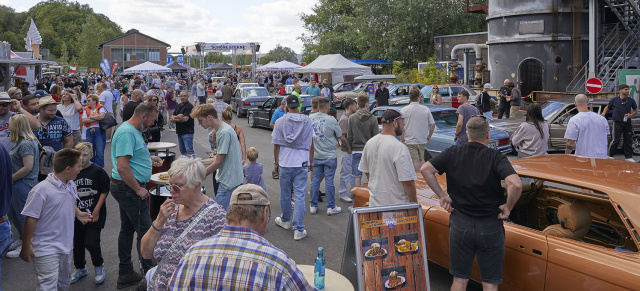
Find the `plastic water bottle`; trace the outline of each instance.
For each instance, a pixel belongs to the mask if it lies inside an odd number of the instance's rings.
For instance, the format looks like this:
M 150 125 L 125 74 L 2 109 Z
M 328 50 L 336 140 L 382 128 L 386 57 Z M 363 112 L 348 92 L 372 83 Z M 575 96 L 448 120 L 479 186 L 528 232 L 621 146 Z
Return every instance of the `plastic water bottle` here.
M 318 247 L 318 255 L 315 261 L 314 278 L 314 283 L 315 287 L 319 290 L 324 290 L 325 284 L 325 260 L 323 256 L 323 247 Z

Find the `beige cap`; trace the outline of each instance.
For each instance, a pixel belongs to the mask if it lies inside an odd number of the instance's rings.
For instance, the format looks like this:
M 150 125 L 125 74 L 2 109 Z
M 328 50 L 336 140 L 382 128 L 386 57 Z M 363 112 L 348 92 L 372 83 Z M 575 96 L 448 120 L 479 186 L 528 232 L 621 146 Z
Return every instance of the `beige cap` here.
M 240 186 L 234 190 L 231 196 L 230 201 L 230 205 L 258 205 L 263 206 L 270 205 L 269 198 L 267 192 L 261 187 L 257 185 L 253 184 L 246 184 Z
M 58 104 L 51 96 L 47 96 L 39 99 L 39 107 L 42 107 L 51 104 Z
M 12 87 L 6 92 L 10 95 L 9 96 L 13 95 L 13 92 L 14 94 L 17 89 L 18 91 L 18 88 L 16 87 Z

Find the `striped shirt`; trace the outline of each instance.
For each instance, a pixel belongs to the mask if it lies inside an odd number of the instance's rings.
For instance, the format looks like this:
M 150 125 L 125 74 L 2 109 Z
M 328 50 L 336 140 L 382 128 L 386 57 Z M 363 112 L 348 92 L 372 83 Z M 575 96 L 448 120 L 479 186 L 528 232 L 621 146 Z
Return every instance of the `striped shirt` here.
M 169 290 L 317 290 L 306 281 L 303 274 L 297 267 L 294 261 L 256 232 L 249 228 L 226 225 L 217 235 L 198 242 L 189 249 L 181 260 L 169 286 Z

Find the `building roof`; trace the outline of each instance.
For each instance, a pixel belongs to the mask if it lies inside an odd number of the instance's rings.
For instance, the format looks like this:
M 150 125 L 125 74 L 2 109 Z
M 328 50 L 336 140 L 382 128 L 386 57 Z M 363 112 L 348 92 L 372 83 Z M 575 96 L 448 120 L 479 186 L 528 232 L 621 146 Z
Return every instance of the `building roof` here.
M 137 33 L 148 38 L 152 39 L 165 45 L 168 47 L 171 47 L 171 45 L 167 43 L 147 35 L 140 32 L 136 29 L 131 29 L 125 33 L 110 40 L 100 43 L 98 46 L 99 49 L 102 49 L 103 45 L 105 44 L 124 37 L 129 35 Z

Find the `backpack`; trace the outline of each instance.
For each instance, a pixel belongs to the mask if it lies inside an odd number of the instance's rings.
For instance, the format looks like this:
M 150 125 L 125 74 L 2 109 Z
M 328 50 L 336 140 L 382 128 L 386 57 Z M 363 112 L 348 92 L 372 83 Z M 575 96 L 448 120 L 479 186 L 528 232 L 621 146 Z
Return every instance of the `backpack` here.
M 53 159 L 56 152 L 51 146 L 42 146 L 42 145 L 38 140 L 40 154 L 39 171 L 40 175 L 48 175 L 48 174 L 53 172 Z

